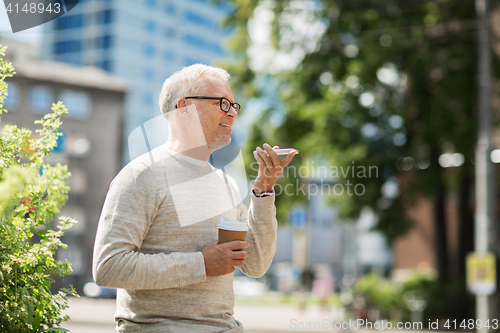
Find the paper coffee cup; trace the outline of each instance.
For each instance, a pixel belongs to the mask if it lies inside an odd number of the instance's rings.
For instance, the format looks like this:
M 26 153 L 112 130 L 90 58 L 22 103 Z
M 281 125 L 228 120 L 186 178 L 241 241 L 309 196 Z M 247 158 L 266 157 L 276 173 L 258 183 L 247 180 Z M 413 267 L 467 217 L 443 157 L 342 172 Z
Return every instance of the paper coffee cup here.
M 248 227 L 247 223 L 228 219 L 224 217 L 222 217 L 218 226 L 219 235 L 219 239 L 218 243 L 220 244 L 232 241 L 238 240 L 245 241 L 247 232 L 248 231 Z

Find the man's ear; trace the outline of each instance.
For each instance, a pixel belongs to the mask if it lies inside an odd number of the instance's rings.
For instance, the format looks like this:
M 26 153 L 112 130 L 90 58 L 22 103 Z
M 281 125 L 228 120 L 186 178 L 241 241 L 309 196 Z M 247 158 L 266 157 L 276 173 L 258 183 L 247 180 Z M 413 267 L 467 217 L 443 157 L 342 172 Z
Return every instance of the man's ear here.
M 180 115 L 186 118 L 188 117 L 188 107 L 189 105 L 186 98 L 180 98 L 177 102 L 177 108 L 179 112 Z
M 181 109 L 184 107 L 185 107 L 189 104 L 188 103 L 187 99 L 183 98 L 179 98 L 177 101 L 176 108 Z

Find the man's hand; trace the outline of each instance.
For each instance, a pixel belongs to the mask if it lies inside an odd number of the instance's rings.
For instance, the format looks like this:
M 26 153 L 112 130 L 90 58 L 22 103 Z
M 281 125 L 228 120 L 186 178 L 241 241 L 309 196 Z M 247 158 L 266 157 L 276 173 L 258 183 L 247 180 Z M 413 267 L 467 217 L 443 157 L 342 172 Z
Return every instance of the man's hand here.
M 207 276 L 219 276 L 229 274 L 235 271 L 234 266 L 242 266 L 247 256 L 247 252 L 242 250 L 249 246 L 249 243 L 245 241 L 233 241 L 221 244 L 217 244 L 215 241 L 207 244 L 201 251 L 204 257 L 206 273 Z
M 279 149 L 278 146 L 271 147 L 268 143 L 263 144 L 264 150 L 257 146 L 254 156 L 259 165 L 258 175 L 254 183 L 253 188 L 256 194 L 260 194 L 264 192 L 271 192 L 275 183 L 281 174 L 283 170 L 291 161 L 297 152 L 292 150 L 284 159 L 280 160 L 274 149 Z

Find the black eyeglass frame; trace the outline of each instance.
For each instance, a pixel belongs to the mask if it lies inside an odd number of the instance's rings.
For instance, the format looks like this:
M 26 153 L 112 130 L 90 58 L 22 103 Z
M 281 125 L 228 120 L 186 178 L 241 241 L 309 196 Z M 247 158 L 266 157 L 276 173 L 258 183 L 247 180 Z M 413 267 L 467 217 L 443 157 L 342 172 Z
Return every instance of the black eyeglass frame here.
M 190 96 L 188 97 L 183 97 L 186 99 L 205 99 L 216 100 L 220 100 L 220 109 L 224 112 L 228 113 L 231 107 L 233 107 L 233 108 L 238 115 L 241 109 L 241 105 L 238 103 L 231 103 L 230 100 L 224 97 L 218 97 L 198 96 Z M 223 100 L 227 100 L 227 101 L 230 106 L 228 110 L 224 110 L 222 106 L 222 104 Z M 176 103 L 175 108 L 177 108 L 177 104 Z

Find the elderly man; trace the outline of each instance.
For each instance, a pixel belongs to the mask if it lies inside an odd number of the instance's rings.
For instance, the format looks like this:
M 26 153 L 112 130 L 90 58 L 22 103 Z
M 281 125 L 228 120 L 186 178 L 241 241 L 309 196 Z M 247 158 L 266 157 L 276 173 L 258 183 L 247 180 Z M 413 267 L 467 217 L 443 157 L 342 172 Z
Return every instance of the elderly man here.
M 273 187 L 282 170 L 293 159 L 294 151 L 281 160 L 269 145 L 258 147 L 254 156 L 259 164 L 259 171 L 252 190 L 250 209 L 242 205 L 237 184 L 224 173 L 208 163 L 210 155 L 216 150 L 230 143 L 232 127 L 240 110 L 240 105 L 235 103 L 228 83 L 229 74 L 223 69 L 197 64 L 178 71 L 165 81 L 160 97 L 160 107 L 169 124 L 169 136 L 166 143 L 139 157 L 125 166 L 112 182 L 104 204 L 97 232 L 94 251 L 93 274 L 96 283 L 102 286 L 118 288 L 116 318 L 118 332 L 233 332 L 243 332 L 242 324 L 233 318 L 234 295 L 232 289 L 234 267 L 238 265 L 244 273 L 253 277 L 261 277 L 269 267 L 275 252 L 277 222 L 275 212 Z M 246 241 L 234 241 L 222 244 L 217 243 L 217 225 L 221 217 L 247 222 L 249 227 Z

